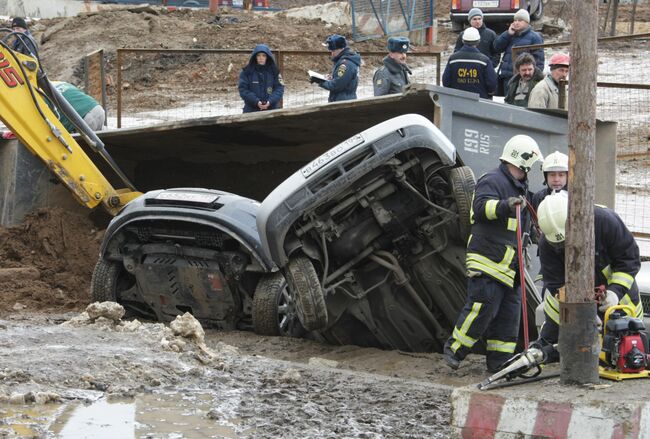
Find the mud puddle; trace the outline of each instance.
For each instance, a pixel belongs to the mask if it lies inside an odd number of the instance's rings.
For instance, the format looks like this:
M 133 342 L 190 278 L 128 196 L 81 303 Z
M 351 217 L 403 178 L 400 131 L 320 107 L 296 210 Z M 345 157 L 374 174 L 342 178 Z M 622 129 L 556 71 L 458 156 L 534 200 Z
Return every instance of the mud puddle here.
M 49 404 L 30 406 L 0 405 L 0 413 L 5 423 L 0 430 L 0 437 L 77 439 L 86 438 L 98 439 L 173 438 L 195 439 L 208 438 L 238 438 L 254 434 L 255 429 L 242 427 L 242 419 L 237 417 L 227 418 L 220 418 L 214 407 L 220 405 L 216 395 L 203 391 L 197 390 L 183 393 L 171 391 L 137 395 L 133 398 L 101 398 L 90 403 L 74 402 L 63 404 Z M 222 407 L 228 405 L 227 401 Z
M 258 336 L 252 333 L 207 331 L 206 336 L 193 339 L 177 335 L 171 325 L 120 320 L 117 316 L 96 318 L 71 313 L 64 315 L 11 315 L 0 323 L 0 437 L 73 438 L 200 438 L 204 437 L 281 438 L 447 438 L 450 433 L 450 387 L 439 384 L 449 372 L 436 366 L 442 362 L 437 354 L 408 354 L 347 346 L 329 346 L 308 340 Z M 479 380 L 473 371 L 482 369 L 481 361 L 470 361 L 455 378 L 459 381 Z

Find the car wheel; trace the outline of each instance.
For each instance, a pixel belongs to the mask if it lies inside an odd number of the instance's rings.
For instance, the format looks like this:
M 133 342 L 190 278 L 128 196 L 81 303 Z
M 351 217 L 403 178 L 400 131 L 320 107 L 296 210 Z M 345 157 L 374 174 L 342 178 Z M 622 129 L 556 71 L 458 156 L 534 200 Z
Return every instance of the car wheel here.
M 121 263 L 110 261 L 100 258 L 97 263 L 94 269 L 91 280 L 91 298 L 93 302 L 99 302 L 110 301 L 117 302 L 118 292 L 130 287 L 134 282 L 130 274 L 126 271 Z
M 296 311 L 299 319 L 305 329 L 310 331 L 320 329 L 326 326 L 327 322 L 327 311 L 322 287 L 316 271 L 312 263 L 308 257 L 301 255 L 291 259 L 287 265 L 286 271 L 287 279 L 289 284 L 290 292 L 294 296 Z
M 459 217 L 458 221 L 461 240 L 462 239 L 465 243 L 469 237 L 471 228 L 470 219 L 471 208 L 475 186 L 475 179 L 473 171 L 467 166 L 460 166 L 462 167 L 453 168 L 450 173 L 450 180 L 453 196 L 456 203 Z
M 535 21 L 540 19 L 542 17 L 543 13 L 543 3 L 545 3 L 541 0 L 538 0 L 538 3 L 537 8 L 534 12 L 530 14 L 530 17 L 531 21 Z
M 305 332 L 298 319 L 294 301 L 289 292 L 285 278 L 280 272 L 262 277 L 259 281 L 254 294 L 252 310 L 253 325 L 255 333 L 260 335 L 279 336 L 286 336 L 299 337 Z

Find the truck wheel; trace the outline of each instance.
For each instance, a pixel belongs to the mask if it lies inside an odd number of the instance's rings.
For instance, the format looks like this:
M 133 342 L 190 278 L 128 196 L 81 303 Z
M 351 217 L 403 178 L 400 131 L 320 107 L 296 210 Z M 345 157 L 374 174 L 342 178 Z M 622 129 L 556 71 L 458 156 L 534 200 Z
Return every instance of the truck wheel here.
M 451 20 L 452 31 L 458 33 L 464 30 L 464 26 L 463 22 L 459 22 Z
M 285 278 L 281 273 L 275 273 L 261 278 L 257 286 L 254 294 L 252 310 L 253 325 L 255 333 L 261 335 L 278 336 L 288 336 L 297 337 L 301 336 L 304 332 L 296 313 L 295 303 L 289 292 Z
M 325 303 L 324 294 L 316 271 L 312 263 L 308 257 L 300 255 L 291 259 L 286 267 L 287 280 L 289 284 L 290 292 L 294 297 L 297 315 L 304 328 L 309 331 L 320 329 L 326 326 L 327 322 L 327 309 Z
M 450 181 L 454 199 L 456 202 L 459 218 L 458 222 L 461 239 L 466 242 L 469 237 L 471 228 L 470 219 L 470 214 L 475 186 L 475 178 L 472 170 L 467 166 L 460 166 L 462 167 L 453 168 L 450 173 Z
M 121 263 L 110 261 L 100 258 L 97 263 L 94 269 L 91 281 L 91 298 L 93 302 L 97 302 L 110 301 L 117 302 L 118 292 L 129 288 L 133 283 L 129 275 L 124 268 Z

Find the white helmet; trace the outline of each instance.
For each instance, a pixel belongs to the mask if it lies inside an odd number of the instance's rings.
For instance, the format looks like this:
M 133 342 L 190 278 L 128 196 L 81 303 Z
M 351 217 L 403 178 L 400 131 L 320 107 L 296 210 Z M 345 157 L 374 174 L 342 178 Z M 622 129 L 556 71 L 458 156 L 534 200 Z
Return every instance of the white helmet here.
M 552 243 L 560 243 L 564 241 L 566 235 L 565 231 L 568 212 L 568 195 L 566 191 L 560 191 L 546 196 L 539 206 L 537 212 L 539 226 L 543 233 L 546 240 Z
M 500 160 L 504 161 L 518 167 L 528 174 L 533 164 L 539 160 L 543 160 L 543 157 L 536 141 L 527 135 L 514 135 L 505 145 Z
M 469 27 L 463 31 L 462 37 L 462 41 L 471 43 L 480 41 L 480 35 L 479 31 L 475 28 L 473 27 Z
M 558 151 L 556 151 L 548 155 L 544 160 L 543 166 L 542 168 L 543 172 L 551 172 L 555 171 L 564 172 L 568 172 L 568 156 Z

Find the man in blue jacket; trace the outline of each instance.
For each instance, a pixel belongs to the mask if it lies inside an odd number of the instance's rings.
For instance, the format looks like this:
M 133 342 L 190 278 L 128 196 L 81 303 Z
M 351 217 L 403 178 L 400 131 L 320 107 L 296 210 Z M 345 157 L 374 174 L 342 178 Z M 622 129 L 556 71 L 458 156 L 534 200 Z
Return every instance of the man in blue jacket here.
M 38 56 L 38 47 L 32 35 L 28 29 L 28 26 L 24 18 L 20 17 L 15 17 L 12 21 L 11 26 L 13 31 L 17 33 L 11 49 L 17 52 L 37 58 Z
M 491 99 L 496 89 L 496 74 L 491 60 L 485 55 L 481 53 L 477 47 L 481 38 L 478 29 L 471 27 L 465 30 L 462 36 L 464 44 L 460 50 L 451 55 L 443 74 L 443 86 L 471 92 L 478 93 L 481 98 Z
M 347 46 L 347 42 L 344 36 L 334 34 L 328 37 L 324 44 L 330 52 L 332 61 L 334 64 L 331 75 L 327 75 L 327 80 L 318 85 L 330 92 L 328 102 L 334 102 L 355 99 L 357 98 L 356 92 L 358 84 L 359 72 L 359 68 L 361 64 L 361 58 L 359 54 L 353 51 Z
M 530 15 L 525 9 L 521 9 L 514 15 L 514 19 L 507 31 L 498 36 L 494 43 L 494 50 L 499 53 L 504 52 L 504 54 L 499 68 L 497 96 L 504 96 L 507 89 L 507 85 L 510 79 L 514 76 L 512 52 L 513 47 L 539 44 L 543 44 L 543 38 L 530 27 Z M 536 65 L 542 72 L 544 69 L 544 54 L 543 49 L 534 49 L 529 52 L 535 59 Z
M 244 101 L 243 113 L 276 109 L 283 96 L 284 90 L 284 86 L 283 81 L 275 62 L 271 51 L 267 45 L 262 44 L 258 44 L 253 50 L 248 63 L 242 70 L 240 74 L 238 88 L 241 97 Z

